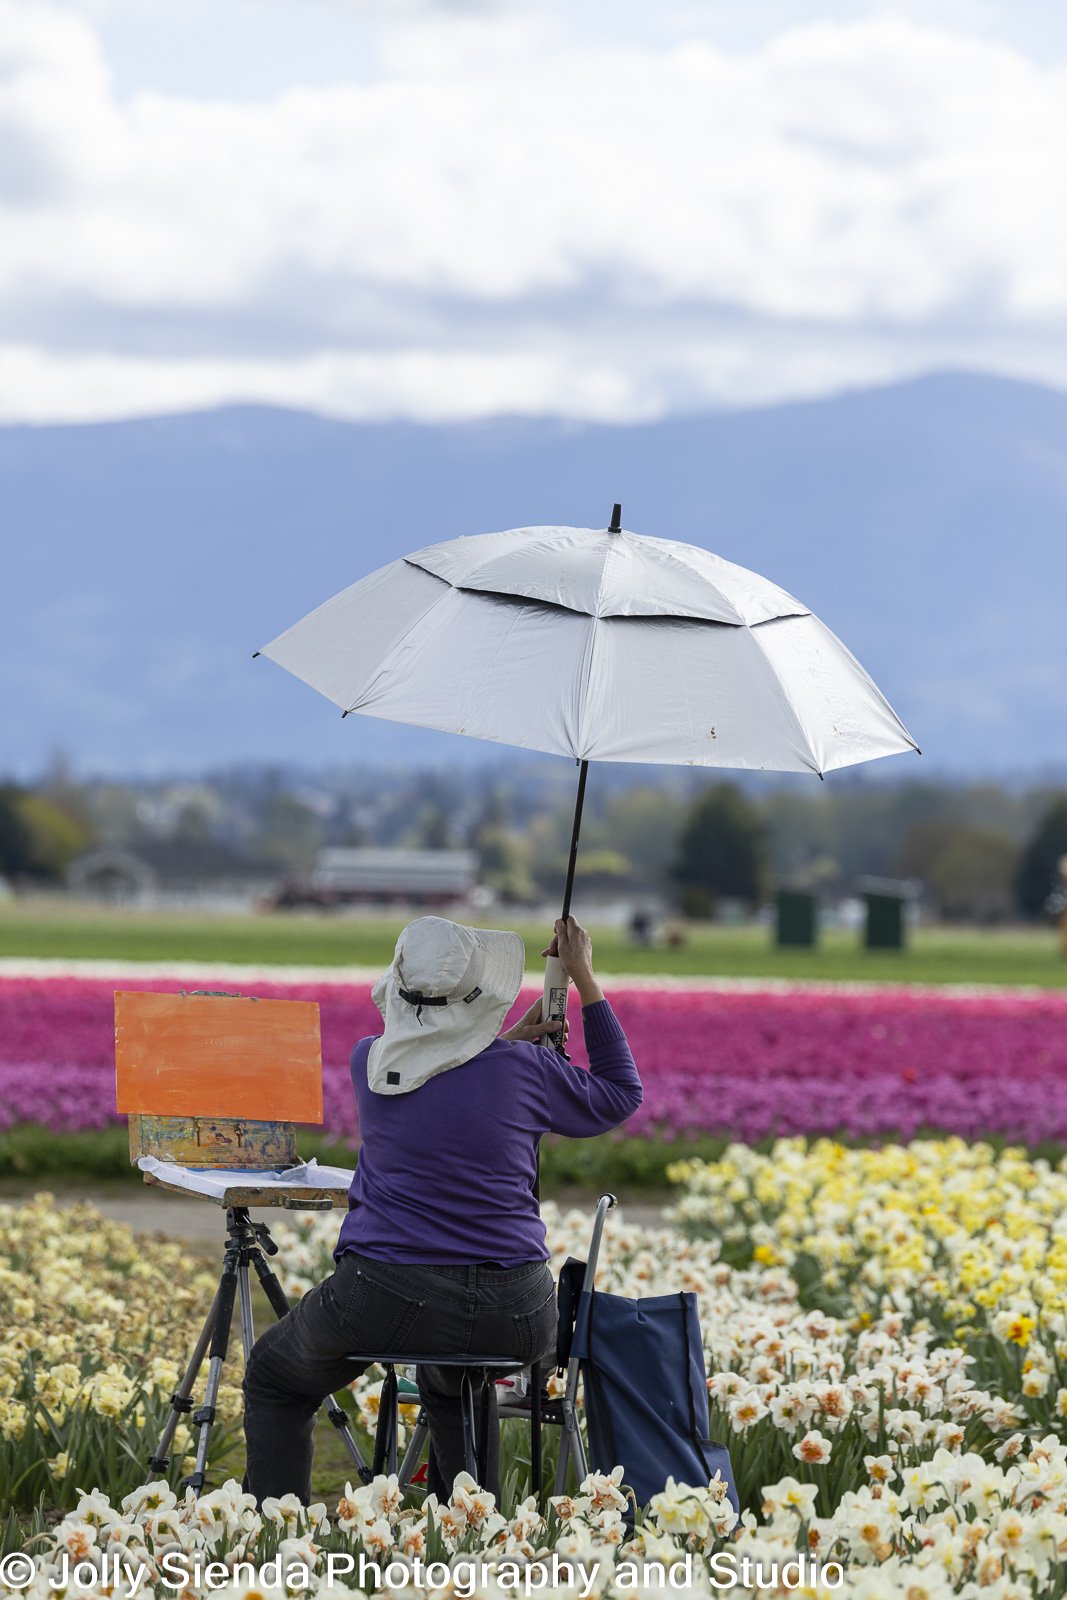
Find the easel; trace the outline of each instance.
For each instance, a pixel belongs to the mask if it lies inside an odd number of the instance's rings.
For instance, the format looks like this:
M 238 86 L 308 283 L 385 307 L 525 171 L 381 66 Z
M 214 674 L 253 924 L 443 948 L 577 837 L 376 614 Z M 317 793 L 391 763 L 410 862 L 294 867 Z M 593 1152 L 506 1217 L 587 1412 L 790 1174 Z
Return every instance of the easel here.
M 198 1430 L 194 1469 L 180 1485 L 199 1494 L 205 1483 L 209 1447 L 236 1304 L 239 1309 L 244 1356 L 247 1361 L 255 1338 L 249 1267 L 253 1269 L 278 1320 L 288 1314 L 289 1302 L 268 1259 L 279 1252 L 266 1223 L 251 1221 L 251 1206 L 320 1211 L 346 1204 L 346 1184 L 286 1184 L 284 1173 L 296 1165 L 295 1122 L 322 1122 L 321 1054 L 317 1003 L 251 1000 L 237 995 L 200 992 L 192 994 L 116 993 L 117 1108 L 128 1113 L 131 1162 L 151 1159 L 160 1171 L 144 1173 L 145 1182 L 182 1194 L 196 1193 L 226 1209 L 226 1233 L 220 1283 L 179 1385 L 171 1397 L 169 1415 L 148 1465 L 152 1477 L 166 1472 L 178 1422 L 187 1415 Z M 332 1394 L 322 1404 L 364 1483 L 373 1475 L 352 1433 L 346 1413 Z M 206 1355 L 208 1368 L 203 1404 L 196 1409 L 192 1394 Z M 203 1186 L 212 1175 L 217 1177 L 208 1193 Z

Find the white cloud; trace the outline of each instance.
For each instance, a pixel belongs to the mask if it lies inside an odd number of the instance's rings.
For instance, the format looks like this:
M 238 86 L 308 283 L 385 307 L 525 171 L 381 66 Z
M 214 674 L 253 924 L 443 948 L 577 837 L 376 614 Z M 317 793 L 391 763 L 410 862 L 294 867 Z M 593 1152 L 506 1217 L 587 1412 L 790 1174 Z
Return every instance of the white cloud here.
M 651 415 L 675 407 L 811 393 L 951 362 L 1067 381 L 1067 93 L 1067 74 L 1028 62 L 1002 45 L 889 19 L 798 27 L 741 56 L 697 38 L 658 48 L 576 38 L 533 11 L 396 25 L 380 37 L 382 72 L 372 83 L 290 89 L 269 101 L 198 101 L 142 92 L 119 101 L 90 20 L 43 5 L 0 1 L 0 404 L 7 417 L 87 418 L 242 399 L 269 399 L 355 415 L 468 416 L 507 411 L 602 417 Z
M 85 421 L 109 414 L 113 396 L 123 394 L 125 414 L 200 408 L 218 403 L 220 396 L 323 411 L 354 418 L 407 417 L 422 421 L 467 420 L 505 412 L 612 420 L 620 415 L 657 414 L 662 405 L 649 405 L 620 369 L 570 366 L 565 354 L 527 350 L 488 355 L 475 351 L 390 351 L 380 354 L 322 354 L 282 361 L 247 359 L 133 359 L 110 356 L 49 357 L 30 347 L 0 346 L 0 420 Z

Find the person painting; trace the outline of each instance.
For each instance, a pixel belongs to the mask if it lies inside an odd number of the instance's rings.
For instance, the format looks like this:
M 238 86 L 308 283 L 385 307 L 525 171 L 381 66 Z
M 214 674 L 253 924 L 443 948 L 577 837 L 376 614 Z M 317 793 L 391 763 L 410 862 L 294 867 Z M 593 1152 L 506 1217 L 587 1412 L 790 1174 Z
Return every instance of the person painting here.
M 550 1358 L 557 1338 L 555 1293 L 536 1193 L 538 1145 L 545 1132 L 588 1138 L 618 1126 L 640 1106 L 643 1088 L 625 1035 L 593 973 L 591 937 L 573 917 L 558 921 L 546 955 L 557 955 L 582 1001 L 588 1072 L 537 1041 L 557 1025 L 540 1021 L 540 999 L 511 1029 L 500 1031 L 522 985 L 525 947 L 515 933 L 473 929 L 430 915 L 409 923 L 397 941 L 393 963 L 372 990 L 385 1025 L 381 1034 L 358 1041 L 350 1061 L 363 1141 L 331 1273 L 254 1344 L 244 1378 L 247 1488 L 259 1499 L 293 1493 L 309 1504 L 314 1420 L 322 1400 L 360 1375 L 359 1353 L 513 1356 L 520 1367 Z M 419 1364 L 418 1385 L 431 1428 L 429 1489 L 446 1499 L 464 1463 L 458 1370 Z M 499 1433 L 491 1415 L 487 1488 L 498 1494 Z

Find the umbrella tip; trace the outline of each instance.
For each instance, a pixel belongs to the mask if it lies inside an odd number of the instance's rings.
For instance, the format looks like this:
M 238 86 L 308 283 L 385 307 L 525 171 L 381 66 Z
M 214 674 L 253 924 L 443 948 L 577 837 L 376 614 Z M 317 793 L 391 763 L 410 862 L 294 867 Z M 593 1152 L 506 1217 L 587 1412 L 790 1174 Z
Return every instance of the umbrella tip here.
M 614 503 L 612 516 L 608 531 L 611 532 L 621 532 L 621 520 L 622 508 L 620 503 Z
M 258 649 L 257 651 L 253 652 L 252 659 L 258 659 L 261 653 Z

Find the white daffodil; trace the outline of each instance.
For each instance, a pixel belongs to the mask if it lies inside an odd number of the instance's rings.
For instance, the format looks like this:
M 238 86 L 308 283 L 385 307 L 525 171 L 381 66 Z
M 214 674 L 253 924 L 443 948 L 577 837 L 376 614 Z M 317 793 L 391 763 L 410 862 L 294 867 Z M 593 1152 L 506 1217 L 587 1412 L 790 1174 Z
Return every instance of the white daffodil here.
M 816 1485 L 799 1483 L 794 1477 L 788 1476 L 773 1484 L 762 1488 L 761 1492 L 764 1516 L 770 1517 L 781 1511 L 791 1511 L 803 1521 L 807 1521 L 814 1509 L 818 1491 Z
M 810 1465 L 823 1465 L 831 1459 L 832 1445 L 817 1428 L 808 1432 L 793 1445 L 792 1452 L 796 1459 Z
M 64 1520 L 56 1527 L 52 1536 L 54 1549 L 66 1551 L 74 1562 L 89 1559 L 95 1552 L 97 1544 L 98 1527 L 75 1516 Z

